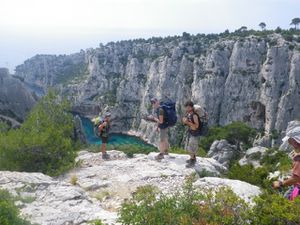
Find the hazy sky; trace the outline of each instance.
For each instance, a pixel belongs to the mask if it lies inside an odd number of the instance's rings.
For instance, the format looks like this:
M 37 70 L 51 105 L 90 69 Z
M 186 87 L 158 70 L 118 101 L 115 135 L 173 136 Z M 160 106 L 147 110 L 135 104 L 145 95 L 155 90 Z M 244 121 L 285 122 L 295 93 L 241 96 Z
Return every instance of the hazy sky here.
M 223 32 L 226 28 L 232 31 L 244 25 L 250 28 L 258 29 L 258 24 L 263 21 L 270 29 L 279 26 L 283 28 L 288 28 L 292 18 L 300 16 L 300 0 L 170 0 L 0 0 L 0 67 L 9 67 L 12 71 L 15 66 L 22 63 L 26 59 L 38 54 L 67 54 L 91 47 L 97 47 L 100 42 L 104 43 L 111 41 L 144 37 L 176 35 L 185 31 L 193 34 L 200 33 Z

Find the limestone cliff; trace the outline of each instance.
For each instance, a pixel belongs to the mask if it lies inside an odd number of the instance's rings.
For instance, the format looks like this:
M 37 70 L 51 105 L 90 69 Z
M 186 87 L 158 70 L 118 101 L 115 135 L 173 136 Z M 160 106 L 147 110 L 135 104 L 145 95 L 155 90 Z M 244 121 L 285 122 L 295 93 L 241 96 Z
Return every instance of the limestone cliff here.
M 22 122 L 29 111 L 34 105 L 36 101 L 31 93 L 26 89 L 24 84 L 21 80 L 16 78 L 12 76 L 8 73 L 8 69 L 0 68 L 0 120 L 6 121 L 13 126 L 18 126 L 18 122 Z
M 59 56 L 39 55 L 28 60 L 24 64 L 17 67 L 16 74 L 24 77 L 26 80 L 44 87 L 55 86 L 60 90 L 62 95 L 68 96 L 74 102 L 74 109 L 86 115 L 95 114 L 107 108 L 111 109 L 115 118 L 113 131 L 125 131 L 132 130 L 154 143 L 157 134 L 153 131 L 153 124 L 149 124 L 141 119 L 142 114 L 150 111 L 149 98 L 153 96 L 160 98 L 168 97 L 177 101 L 177 107 L 179 115 L 183 114 L 183 104 L 186 100 L 190 99 L 204 106 L 209 112 L 211 124 L 224 125 L 236 120 L 243 121 L 256 128 L 270 134 L 274 129 L 280 132 L 286 129 L 287 122 L 300 116 L 299 92 L 300 70 L 300 58 L 299 43 L 295 41 L 287 41 L 279 34 L 274 34 L 262 37 L 255 36 L 226 38 L 216 35 L 198 35 L 193 36 L 187 35 L 173 37 L 144 39 L 108 43 L 95 49 L 89 49 L 80 53 L 67 56 Z

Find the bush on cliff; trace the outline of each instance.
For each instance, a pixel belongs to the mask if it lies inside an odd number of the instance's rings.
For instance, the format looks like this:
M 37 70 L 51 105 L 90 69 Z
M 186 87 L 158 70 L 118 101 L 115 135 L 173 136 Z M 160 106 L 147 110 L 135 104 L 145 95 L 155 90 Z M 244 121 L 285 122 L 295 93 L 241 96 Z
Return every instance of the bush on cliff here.
M 251 220 L 250 224 L 257 225 L 300 225 L 300 198 L 296 198 L 296 201 L 290 201 L 286 199 L 282 196 L 278 194 L 268 194 L 266 193 L 255 199 L 255 206 L 252 210 L 251 215 L 250 213 Z
M 200 146 L 204 148 L 207 152 L 208 151 L 211 145 L 215 140 L 219 140 L 223 139 L 227 140 L 230 144 L 234 144 L 235 145 L 239 148 L 243 147 L 246 149 L 250 147 L 254 137 L 255 137 L 256 133 L 255 129 L 252 128 L 241 122 L 234 122 L 230 124 L 223 127 L 214 127 L 210 128 L 207 136 L 202 138 L 200 144 Z
M 192 182 L 192 178 L 189 178 L 182 191 L 171 195 L 166 195 L 159 192 L 151 186 L 146 186 L 138 188 L 137 192 L 133 195 L 132 199 L 124 203 L 120 211 L 120 216 L 119 223 L 126 225 L 132 224 L 139 225 L 157 225 L 174 224 L 188 225 L 193 224 L 197 225 L 212 224 L 224 224 L 222 225 L 237 224 L 242 225 L 247 223 L 247 218 L 250 213 L 250 209 L 246 203 L 235 195 L 231 190 L 222 187 L 215 195 L 211 192 L 202 193 L 195 189 Z
M 0 169 L 5 170 L 10 170 L 34 172 L 42 172 L 51 175 L 57 175 L 69 168 L 73 164 L 76 154 L 76 144 L 73 142 L 72 137 L 74 131 L 72 119 L 72 116 L 69 112 L 70 106 L 65 100 L 61 100 L 52 90 L 49 94 L 41 99 L 30 113 L 26 120 L 19 129 L 0 133 Z
M 119 222 L 124 225 L 129 225 L 133 224 L 138 225 L 164 225 L 168 224 L 193 225 L 275 225 L 281 225 L 285 224 L 292 225 L 300 224 L 300 198 L 293 202 L 289 201 L 278 194 L 263 194 L 254 199 L 254 204 L 252 207 L 239 197 L 230 189 L 220 187 L 210 191 L 205 190 L 204 193 L 194 188 L 192 182 L 188 181 L 182 191 L 169 195 L 163 194 L 151 186 L 140 187 L 134 194 L 131 199 L 123 203 L 119 215 Z
M 261 167 L 255 168 L 250 164 L 245 165 L 241 166 L 237 161 L 232 162 L 229 169 L 228 173 L 228 177 L 231 179 L 241 180 L 242 181 L 268 189 L 271 187 L 271 180 L 268 179 L 269 174 L 273 172 L 278 171 L 285 173 L 292 168 L 292 162 L 286 153 L 275 148 L 267 150 L 267 151 L 260 161 Z
M 0 189 L 0 224 L 3 225 L 29 225 L 31 224 L 27 221 L 21 218 L 20 217 L 19 209 L 15 206 L 13 198 L 11 196 L 8 191 Z
M 265 167 L 255 168 L 251 165 L 249 164 L 241 166 L 237 163 L 235 163 L 229 168 L 228 178 L 238 180 L 244 181 L 251 184 L 258 186 L 267 188 L 271 186 L 270 182 L 267 178 L 269 174 L 269 170 Z

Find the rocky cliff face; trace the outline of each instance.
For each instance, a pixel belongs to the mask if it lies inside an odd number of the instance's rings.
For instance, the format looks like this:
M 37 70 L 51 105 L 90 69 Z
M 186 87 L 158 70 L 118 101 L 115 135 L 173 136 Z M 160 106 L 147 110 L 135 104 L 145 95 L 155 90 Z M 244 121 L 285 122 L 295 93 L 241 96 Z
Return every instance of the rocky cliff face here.
M 0 120 L 8 121 L 13 127 L 18 125 L 18 122 L 22 122 L 28 112 L 34 105 L 36 101 L 33 96 L 25 87 L 24 83 L 20 80 L 14 77 L 9 74 L 7 69 L 3 68 L 0 68 Z
M 16 69 L 17 75 L 23 76 L 26 80 L 46 88 L 50 86 L 57 86 L 62 94 L 68 96 L 74 103 L 76 110 L 85 114 L 96 114 L 100 111 L 111 109 L 115 118 L 113 131 L 127 131 L 131 130 L 152 142 L 156 139 L 157 135 L 153 130 L 153 125 L 141 120 L 141 114 L 149 112 L 149 98 L 153 96 L 164 99 L 168 97 L 177 101 L 178 114 L 183 115 L 183 103 L 189 99 L 206 107 L 210 116 L 210 124 L 224 125 L 234 121 L 243 121 L 255 128 L 263 130 L 269 135 L 274 129 L 280 132 L 286 129 L 287 122 L 300 116 L 299 104 L 300 58 L 299 43 L 286 41 L 278 33 L 265 37 L 248 36 L 227 39 L 216 36 L 207 36 L 203 35 L 161 38 L 154 38 L 147 40 L 124 41 L 102 45 L 95 49 L 91 49 L 69 56 L 46 56 L 40 55 L 28 60 Z

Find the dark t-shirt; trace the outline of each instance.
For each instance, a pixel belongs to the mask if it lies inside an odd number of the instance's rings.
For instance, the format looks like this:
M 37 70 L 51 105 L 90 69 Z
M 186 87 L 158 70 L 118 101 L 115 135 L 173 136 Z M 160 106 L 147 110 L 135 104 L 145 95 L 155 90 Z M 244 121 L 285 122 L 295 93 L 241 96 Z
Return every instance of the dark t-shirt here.
M 159 118 L 159 116 L 163 116 L 163 124 L 159 124 L 159 128 L 162 129 L 167 128 L 163 126 L 165 125 L 164 124 L 166 123 L 166 117 L 165 112 L 161 107 L 159 108 L 158 108 L 156 112 L 157 114 L 158 120 Z
M 164 110 L 161 108 L 159 108 L 159 113 L 158 113 L 160 117 L 162 115 L 164 118 Z
M 200 136 L 200 122 L 201 124 L 199 116 L 196 113 L 192 112 L 194 113 L 187 114 L 188 121 L 193 123 L 194 124 L 195 124 L 195 120 L 194 117 L 197 117 L 198 121 L 198 128 L 195 130 L 193 130 L 190 126 L 188 131 L 190 135 L 195 136 Z

